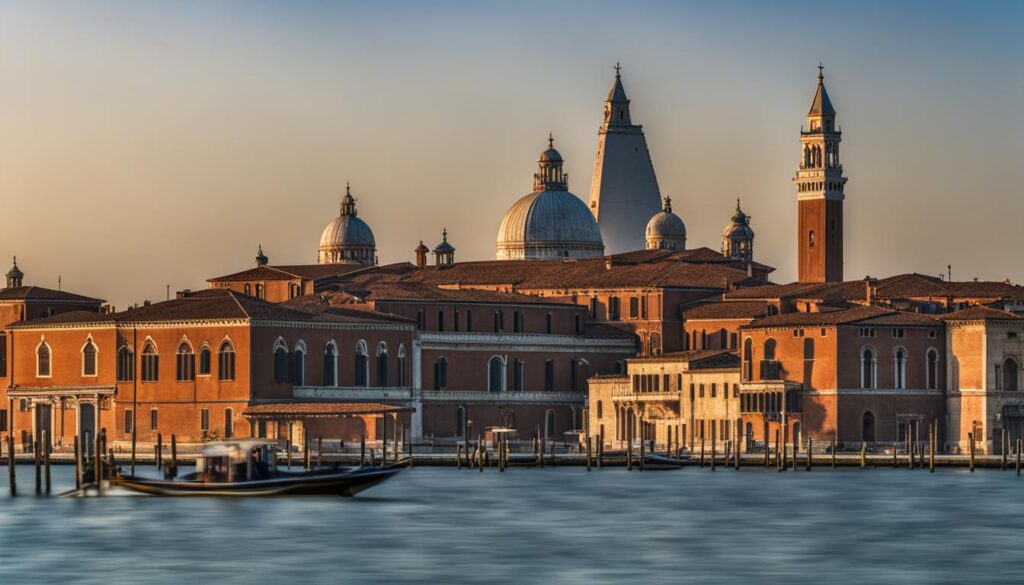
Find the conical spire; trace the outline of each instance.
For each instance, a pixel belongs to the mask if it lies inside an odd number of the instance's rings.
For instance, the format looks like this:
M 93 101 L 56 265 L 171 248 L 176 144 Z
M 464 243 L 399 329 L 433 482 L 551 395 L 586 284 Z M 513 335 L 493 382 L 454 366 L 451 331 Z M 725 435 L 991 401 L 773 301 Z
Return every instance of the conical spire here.
M 605 109 L 605 126 L 630 126 L 631 122 L 629 110 L 629 100 L 626 96 L 621 78 L 621 65 L 617 62 L 614 68 L 616 72 L 614 82 L 606 100 Z
M 835 116 L 836 112 L 833 107 L 829 98 L 823 82 L 823 65 L 819 63 L 818 85 L 807 116 Z
M 354 197 L 351 195 L 349 182 L 346 182 L 346 193 L 342 201 L 340 215 L 343 216 L 355 216 L 357 215 Z

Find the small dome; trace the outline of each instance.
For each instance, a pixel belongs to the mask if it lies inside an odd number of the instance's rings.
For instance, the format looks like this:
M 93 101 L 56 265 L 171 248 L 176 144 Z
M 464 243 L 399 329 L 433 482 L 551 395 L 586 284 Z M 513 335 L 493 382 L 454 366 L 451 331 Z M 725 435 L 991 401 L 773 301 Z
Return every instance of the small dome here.
M 417 252 L 427 253 L 430 251 L 428 247 L 422 242 L 424 241 L 420 241 L 419 245 L 416 247 L 414 251 Z
M 434 248 L 434 252 L 438 254 L 454 253 L 455 249 L 447 240 L 447 232 L 446 228 L 443 232 L 443 241 Z
M 739 200 L 737 200 L 737 206 L 734 214 L 731 219 L 731 223 L 727 225 L 723 232 L 723 237 L 727 239 L 752 239 L 754 236 L 754 232 L 749 226 L 750 217 L 741 210 Z
M 686 233 L 686 228 L 682 219 L 672 211 L 670 196 L 665 196 L 663 210 L 655 214 L 648 222 L 645 234 L 648 249 L 658 249 L 681 250 L 685 249 Z
M 24 277 L 24 273 L 17 267 L 16 257 L 13 262 L 13 266 L 6 274 L 7 278 L 15 278 L 20 279 Z
M 368 224 L 356 216 L 341 216 L 334 219 L 325 227 L 320 240 L 320 246 L 375 246 L 375 238 Z
M 549 148 L 543 152 L 541 154 L 539 162 L 565 162 L 558 150 L 553 147 L 553 135 L 549 132 Z

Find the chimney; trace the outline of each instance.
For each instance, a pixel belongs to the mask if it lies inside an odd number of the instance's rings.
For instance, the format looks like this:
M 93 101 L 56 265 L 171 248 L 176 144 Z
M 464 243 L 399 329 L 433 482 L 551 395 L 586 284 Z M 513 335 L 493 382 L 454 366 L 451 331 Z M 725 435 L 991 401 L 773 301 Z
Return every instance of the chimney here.
M 419 244 L 415 250 L 416 263 L 417 269 L 422 269 L 426 268 L 427 264 L 427 258 L 429 250 L 424 244 L 422 239 Z
M 605 259 L 605 266 L 606 270 L 611 270 L 613 265 L 613 261 L 611 257 L 612 256 L 606 256 Z
M 193 292 L 189 289 L 185 289 L 176 292 L 176 299 L 180 299 L 190 297 L 192 293 Z
M 143 305 L 144 306 L 150 306 L 151 304 L 151 302 L 147 299 L 148 300 L 144 300 Z
M 874 284 L 877 280 L 867 275 L 864 280 L 865 284 L 865 303 L 869 306 L 873 305 L 875 300 L 876 288 Z

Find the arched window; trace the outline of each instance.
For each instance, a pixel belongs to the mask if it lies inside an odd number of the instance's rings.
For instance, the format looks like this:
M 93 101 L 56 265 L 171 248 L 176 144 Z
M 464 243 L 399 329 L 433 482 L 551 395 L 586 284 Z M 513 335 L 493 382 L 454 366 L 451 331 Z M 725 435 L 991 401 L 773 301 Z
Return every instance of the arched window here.
M 618 375 L 619 374 L 623 374 L 623 365 L 622 360 L 616 360 L 613 366 L 613 373 Z
M 37 360 L 37 377 L 51 377 L 51 350 L 46 342 L 41 342 L 37 348 L 36 354 Z
M 861 351 L 861 388 L 866 389 L 871 389 L 876 387 L 877 378 L 876 376 L 877 360 L 875 352 L 873 348 L 869 346 L 864 346 Z
M 505 366 L 504 360 L 498 356 L 493 356 L 488 363 L 488 390 L 491 392 L 500 392 L 505 390 L 505 374 L 504 370 Z
M 875 442 L 876 438 L 875 431 L 875 417 L 872 412 L 868 411 L 863 415 L 862 424 L 862 441 L 867 442 Z
M 596 415 L 598 419 L 604 418 L 603 417 L 603 405 L 602 401 L 598 400 L 596 404 Z
M 931 348 L 926 352 L 926 361 L 927 365 L 926 372 L 926 388 L 930 390 L 935 390 L 938 386 L 938 353 L 935 349 Z
M 287 348 L 284 344 L 283 340 L 279 340 L 275 343 L 274 354 L 274 378 L 275 382 L 282 383 L 286 382 L 290 379 L 289 372 L 289 362 L 290 358 Z
M 251 295 L 251 284 L 245 284 L 244 287 L 244 294 L 249 295 Z
M 406 372 L 406 359 L 407 361 L 406 350 L 404 344 L 400 344 L 397 359 L 397 387 L 404 387 L 407 385 Z
M 384 342 L 380 342 L 377 348 L 377 387 L 387 387 L 389 384 L 389 359 L 387 346 Z
M 662 353 L 662 346 L 660 333 L 654 332 L 650 333 L 650 351 L 652 356 L 660 356 Z
M 466 410 L 464 406 L 461 405 L 457 407 L 457 411 L 455 435 L 457 437 L 464 437 L 466 428 Z
M 227 407 L 224 412 L 224 438 L 233 438 L 233 409 Z
M 524 364 L 522 360 L 515 358 L 513 364 L 513 380 L 512 389 L 515 391 L 522 391 L 524 383 Z
M 222 381 L 235 380 L 235 352 L 233 346 L 229 341 L 225 340 L 220 346 L 218 352 L 218 379 Z M 209 353 L 209 348 L 207 347 L 205 352 Z
M 804 338 L 803 346 L 804 360 L 813 360 L 815 356 L 814 338 Z
M 122 382 L 134 380 L 134 355 L 131 349 L 126 345 L 122 345 L 119 349 L 117 355 L 117 381 Z
M 356 346 L 355 353 L 355 385 L 359 387 L 369 387 L 369 363 L 368 348 L 365 340 L 359 340 Z
M 744 339 L 742 355 L 743 367 L 743 379 L 749 382 L 752 378 L 752 365 L 753 361 L 752 346 L 752 339 L 748 337 Z
M 1003 369 L 1003 390 L 1014 391 L 1018 390 L 1018 372 L 1019 368 L 1016 360 L 1009 357 L 1004 360 Z
M 144 382 L 154 382 L 159 380 L 159 356 L 156 348 L 152 341 L 147 341 L 143 348 L 141 362 L 141 380 Z
M 554 410 L 548 409 L 545 415 L 545 422 L 544 437 L 549 439 L 554 437 L 556 432 L 555 427 L 556 420 Z
M 763 360 L 775 360 L 776 340 L 769 338 L 764 342 L 763 351 L 764 355 Z
M 180 382 L 183 381 L 191 381 L 195 380 L 195 357 L 191 346 L 186 341 L 182 341 L 179 345 L 176 354 L 176 380 Z
M 212 351 L 208 345 L 204 345 L 200 348 L 199 355 L 199 366 L 198 375 L 207 376 L 211 374 L 212 366 Z
M 338 386 L 338 381 L 337 371 L 338 353 L 336 343 L 332 340 L 325 345 L 323 368 L 323 384 L 326 386 Z
M 545 363 L 545 377 L 544 390 L 549 392 L 554 391 L 554 360 L 548 359 Z
M 447 386 L 447 361 L 445 357 L 440 357 L 435 361 L 434 368 L 434 390 L 439 390 Z
M 894 350 L 894 389 L 906 389 L 906 349 L 899 347 Z
M 291 379 L 292 383 L 299 386 L 304 385 L 304 360 L 306 351 L 306 347 L 303 341 L 300 340 L 295 347 L 292 358 L 292 374 Z
M 86 342 L 82 349 L 82 376 L 93 377 L 97 375 L 97 348 L 90 336 Z

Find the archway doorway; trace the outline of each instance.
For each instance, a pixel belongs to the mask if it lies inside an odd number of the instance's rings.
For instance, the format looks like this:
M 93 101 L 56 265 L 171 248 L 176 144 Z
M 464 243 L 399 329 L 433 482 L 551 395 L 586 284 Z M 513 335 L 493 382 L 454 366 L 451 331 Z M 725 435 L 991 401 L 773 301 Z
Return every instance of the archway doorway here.
M 862 441 L 872 443 L 876 441 L 875 421 L 875 417 L 871 411 L 864 413 L 862 427 Z
M 80 443 L 83 447 L 83 452 L 87 452 L 91 456 L 94 450 L 96 429 L 96 406 L 92 403 L 81 403 L 79 406 L 79 418 L 78 431 Z

